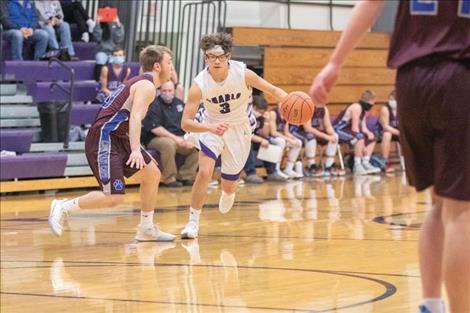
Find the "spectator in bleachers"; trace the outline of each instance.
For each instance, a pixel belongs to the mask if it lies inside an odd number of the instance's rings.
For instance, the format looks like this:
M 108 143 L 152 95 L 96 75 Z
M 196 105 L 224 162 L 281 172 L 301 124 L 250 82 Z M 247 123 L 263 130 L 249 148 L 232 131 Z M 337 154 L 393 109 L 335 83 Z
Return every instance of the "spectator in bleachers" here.
M 100 91 L 98 92 L 97 99 L 98 101 L 102 102 L 115 90 L 126 81 L 129 77 L 131 72 L 131 68 L 124 64 L 125 60 L 125 56 L 123 48 L 117 47 L 112 53 L 112 55 L 109 59 L 108 65 L 101 68 L 100 81 Z
M 149 149 L 153 149 L 159 151 L 161 157 L 162 167 L 161 185 L 168 187 L 192 186 L 195 177 L 198 165 L 198 152 L 192 144 L 184 139 L 185 132 L 181 127 L 181 120 L 185 104 L 183 101 L 175 97 L 175 87 L 173 81 L 169 81 L 161 85 L 160 90 L 160 94 L 151 105 L 143 122 L 144 132 L 144 142 Z M 174 159 L 177 153 L 186 156 L 184 163 L 178 170 Z
M 362 93 L 360 100 L 346 107 L 338 116 L 333 125 L 335 131 L 339 136 L 339 141 L 348 143 L 354 147 L 354 162 L 353 171 L 355 175 L 361 175 L 381 172 L 380 169 L 370 164 L 370 157 L 374 149 L 376 141 L 374 134 L 367 128 L 365 114 L 371 109 L 375 102 L 375 95 L 371 90 L 367 90 Z
M 311 120 L 303 125 L 299 126 L 291 126 L 290 128 L 294 136 L 301 139 L 305 144 L 305 154 L 308 160 L 307 161 L 309 174 L 314 177 L 325 176 L 341 176 L 345 174 L 343 170 L 334 164 L 334 158 L 336 154 L 338 145 L 338 134 L 336 134 L 332 126 L 329 112 L 326 106 L 317 106 Z M 326 146 L 325 153 L 326 157 L 324 169 L 316 164 L 316 151 L 318 145 Z
M 70 25 L 63 20 L 64 15 L 59 0 L 36 0 L 36 7 L 39 19 L 39 23 L 42 28 L 49 33 L 49 40 L 48 44 L 50 49 L 66 48 L 72 60 L 77 60 L 72 42 L 70 29 Z M 60 39 L 60 46 L 58 40 L 58 39 Z
M 389 99 L 387 105 L 382 107 L 380 112 L 380 116 L 377 129 L 377 140 L 381 142 L 382 155 L 386 163 L 385 168 L 385 172 L 389 173 L 394 171 L 393 167 L 390 166 L 389 162 L 389 158 L 391 141 L 399 141 L 399 137 L 400 133 L 398 127 L 399 122 L 397 115 L 397 102 L 395 98 L 395 91 L 392 91 L 389 96 Z
M 32 43 L 34 50 L 34 60 L 39 60 L 46 53 L 49 37 L 48 33 L 44 30 L 40 29 L 36 12 L 34 1 L 30 0 L 25 0 L 21 1 L 17 0 L 0 1 L 1 9 L 1 22 L 4 28 L 3 35 L 6 40 L 10 42 L 12 57 L 13 60 L 23 60 L 23 45 L 24 41 Z
M 101 69 L 103 65 L 107 64 L 112 53 L 117 47 L 121 47 L 123 46 L 125 34 L 124 27 L 120 22 L 119 18 L 117 15 L 116 18 L 113 22 L 99 22 L 98 18 L 98 22 L 94 28 L 93 35 L 98 42 L 97 52 L 95 56 L 96 60 L 95 75 L 95 79 L 99 82 L 99 77 L 101 73 Z
M 251 140 L 252 142 L 250 153 L 244 168 L 244 170 L 247 175 L 245 182 L 250 183 L 260 183 L 259 179 L 255 177 L 256 173 L 255 162 L 256 164 L 256 156 L 260 146 L 267 147 L 270 143 L 269 139 L 270 135 L 270 115 L 267 111 L 268 105 L 262 96 L 253 96 L 253 112 L 256 122 L 254 133 Z M 276 164 L 271 162 L 263 161 L 264 166 L 268 174 L 267 179 L 269 181 L 286 181 L 287 179 L 286 175 L 281 175 L 276 169 Z
M 64 13 L 64 20 L 71 24 L 77 24 L 78 30 L 79 31 L 81 40 L 85 42 L 90 42 L 90 37 L 95 27 L 96 23 L 91 19 L 86 11 L 83 6 L 80 0 L 60 0 L 61 5 Z
M 284 149 L 287 147 L 289 150 L 287 163 L 283 173 L 290 178 L 299 178 L 303 177 L 303 172 L 302 165 L 296 166 L 296 170 L 293 169 L 299 156 L 301 151 L 302 145 L 302 141 L 292 135 L 289 130 L 286 121 L 281 115 L 279 111 L 279 107 L 277 105 L 275 109 L 269 112 L 270 117 L 269 121 L 270 129 L 270 141 L 276 145 L 280 146 Z M 277 168 L 278 174 L 280 171 L 280 163 L 278 163 Z

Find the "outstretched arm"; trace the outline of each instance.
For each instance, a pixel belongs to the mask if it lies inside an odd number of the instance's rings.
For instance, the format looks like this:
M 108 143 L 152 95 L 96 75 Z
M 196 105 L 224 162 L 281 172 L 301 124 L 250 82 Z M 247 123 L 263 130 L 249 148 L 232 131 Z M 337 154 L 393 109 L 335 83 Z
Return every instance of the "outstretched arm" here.
M 342 34 L 338 43 L 328 63 L 315 78 L 311 86 L 310 91 L 315 104 L 326 103 L 328 94 L 334 85 L 339 75 L 340 70 L 347 56 L 351 52 L 368 30 L 378 16 L 384 4 L 384 0 L 362 0 L 357 4 L 352 12 L 352 15 L 345 30 Z
M 254 87 L 262 91 L 266 94 L 271 96 L 274 97 L 276 102 L 279 102 L 287 96 L 287 93 L 283 90 L 273 85 L 262 78 L 252 71 L 247 69 L 245 71 L 245 78 L 247 85 Z

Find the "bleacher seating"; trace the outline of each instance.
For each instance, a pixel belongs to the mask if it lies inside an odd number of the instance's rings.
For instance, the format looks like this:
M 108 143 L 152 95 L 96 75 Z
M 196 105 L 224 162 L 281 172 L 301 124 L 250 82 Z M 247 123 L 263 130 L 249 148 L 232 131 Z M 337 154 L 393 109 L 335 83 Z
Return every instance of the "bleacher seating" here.
M 25 154 L 13 156 L 2 156 L 0 164 L 0 179 L 3 180 L 11 179 L 30 178 L 63 177 L 66 166 L 67 158 L 67 153 L 25 153 Z
M 0 133 L 0 150 L 12 151 L 22 153 L 29 152 L 32 142 L 33 135 L 33 131 L 28 129 L 16 129 L 14 130 L 2 130 Z

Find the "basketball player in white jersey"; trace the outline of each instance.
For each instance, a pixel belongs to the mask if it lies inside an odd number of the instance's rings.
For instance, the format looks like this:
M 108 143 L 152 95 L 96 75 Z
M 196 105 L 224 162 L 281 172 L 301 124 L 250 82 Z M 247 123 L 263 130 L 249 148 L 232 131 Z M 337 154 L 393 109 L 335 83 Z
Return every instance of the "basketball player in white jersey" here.
M 252 71 L 247 69 L 244 63 L 230 60 L 230 55 L 232 48 L 232 39 L 230 35 L 225 33 L 216 33 L 203 36 L 200 43 L 200 47 L 203 52 L 207 67 L 197 75 L 189 91 L 189 96 L 184 111 L 182 121 L 182 127 L 185 131 L 190 132 L 189 137 L 199 150 L 199 170 L 192 191 L 189 221 L 181 233 L 182 239 L 190 239 L 198 237 L 199 219 L 206 195 L 208 184 L 211 178 L 216 161 L 221 155 L 222 192 L 219 203 L 219 211 L 226 214 L 233 206 L 239 175 L 244 166 L 250 151 L 253 121 L 249 117 L 249 98 L 252 92 L 251 87 L 255 87 L 273 98 L 278 102 L 287 96 L 286 92 L 264 80 Z M 200 123 L 194 119 L 202 102 L 204 107 L 203 119 Z

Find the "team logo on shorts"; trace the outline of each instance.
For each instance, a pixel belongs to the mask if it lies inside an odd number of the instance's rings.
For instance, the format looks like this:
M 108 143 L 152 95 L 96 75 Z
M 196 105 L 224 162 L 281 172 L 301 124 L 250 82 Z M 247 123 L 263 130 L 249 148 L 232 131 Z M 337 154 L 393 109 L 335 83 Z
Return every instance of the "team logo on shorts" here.
M 123 190 L 124 186 L 123 182 L 119 179 L 117 179 L 113 181 L 113 186 L 116 191 L 120 191 Z

